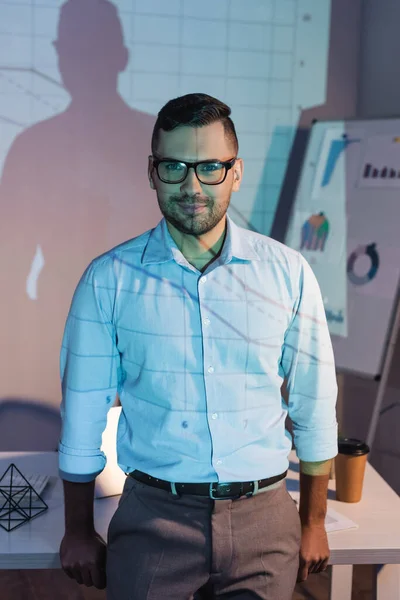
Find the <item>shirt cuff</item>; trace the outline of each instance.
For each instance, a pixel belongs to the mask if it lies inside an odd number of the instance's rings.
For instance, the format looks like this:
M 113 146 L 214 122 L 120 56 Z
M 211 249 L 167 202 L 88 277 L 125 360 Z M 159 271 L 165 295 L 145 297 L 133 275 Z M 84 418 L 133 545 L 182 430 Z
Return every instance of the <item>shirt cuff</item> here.
M 62 479 L 73 482 L 86 482 L 94 480 L 105 468 L 107 460 L 105 454 L 100 450 L 87 450 L 70 448 L 60 442 L 58 448 L 59 474 Z
M 297 430 L 293 426 L 293 434 L 297 457 L 302 461 L 307 462 L 318 462 L 333 459 L 338 453 L 338 425 L 336 424 L 328 428 L 316 430 Z
M 59 475 L 60 479 L 65 480 L 70 482 L 81 483 L 87 483 L 92 481 L 96 478 L 99 473 L 96 473 L 84 475 L 69 473 L 67 473 L 59 469 Z

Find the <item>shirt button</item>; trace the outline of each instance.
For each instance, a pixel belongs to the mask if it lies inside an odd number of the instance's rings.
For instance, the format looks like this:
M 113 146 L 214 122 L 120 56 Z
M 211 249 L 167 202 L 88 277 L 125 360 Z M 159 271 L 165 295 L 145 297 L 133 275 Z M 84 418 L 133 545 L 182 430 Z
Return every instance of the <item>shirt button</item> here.
M 206 276 L 202 276 L 200 279 L 200 283 L 203 284 L 207 281 L 207 277 Z
M 212 415 L 212 419 L 214 419 L 214 420 L 218 418 L 218 414 L 217 413 L 213 413 Z
M 214 369 L 211 365 L 208 369 L 208 373 L 212 374 L 214 371 Z
M 209 326 L 210 324 L 210 319 L 206 318 L 203 320 L 203 322 L 205 326 Z
M 221 461 L 220 459 L 216 461 L 216 463 L 217 465 L 221 465 L 222 463 L 222 459 Z

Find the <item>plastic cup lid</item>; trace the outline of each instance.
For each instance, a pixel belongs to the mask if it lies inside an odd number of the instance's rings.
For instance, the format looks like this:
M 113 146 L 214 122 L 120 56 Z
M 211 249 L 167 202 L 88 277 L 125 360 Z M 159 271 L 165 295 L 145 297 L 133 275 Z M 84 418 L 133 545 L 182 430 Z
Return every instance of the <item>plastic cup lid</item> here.
M 338 440 L 338 445 L 339 453 L 349 455 L 355 456 L 359 456 L 364 455 L 370 452 L 369 446 L 364 442 L 360 440 L 351 438 L 343 438 Z

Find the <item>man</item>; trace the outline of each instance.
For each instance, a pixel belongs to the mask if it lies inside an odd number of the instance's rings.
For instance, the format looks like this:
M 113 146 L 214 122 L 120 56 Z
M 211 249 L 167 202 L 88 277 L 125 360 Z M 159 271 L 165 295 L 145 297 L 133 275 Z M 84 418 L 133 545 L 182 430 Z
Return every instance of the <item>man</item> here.
M 337 452 L 336 381 L 332 349 L 319 288 L 310 267 L 300 254 L 269 238 L 237 227 L 226 214 L 232 193 L 240 188 L 244 163 L 238 156 L 238 142 L 228 106 L 204 94 L 191 94 L 168 102 L 160 112 L 153 133 L 148 175 L 164 217 L 158 226 L 93 260 L 76 289 L 66 326 L 61 359 L 63 382 L 63 429 L 59 448 L 60 474 L 65 483 L 66 532 L 60 548 L 63 570 L 81 584 L 106 587 L 109 600 L 190 599 L 201 588 L 214 597 L 273 600 L 291 600 L 296 581 L 326 569 L 329 551 L 324 524 L 330 464 Z M 93 481 L 106 465 L 100 446 L 107 413 L 118 391 L 122 407 L 118 431 L 118 463 L 128 475 L 118 509 L 110 522 L 107 548 L 93 527 Z M 286 489 L 285 478 L 292 441 L 285 429 L 287 408 L 293 423 L 294 439 L 301 467 L 299 512 Z M 281 387 L 284 381 L 289 394 L 288 408 L 282 400 Z

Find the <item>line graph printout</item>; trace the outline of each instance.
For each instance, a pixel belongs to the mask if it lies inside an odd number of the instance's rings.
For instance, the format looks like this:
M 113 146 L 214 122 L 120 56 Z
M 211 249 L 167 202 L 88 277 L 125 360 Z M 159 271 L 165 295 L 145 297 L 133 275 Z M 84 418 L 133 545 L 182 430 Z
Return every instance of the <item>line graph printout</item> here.
M 12 257 L 12 262 L 1 266 L 8 279 L 2 283 L 13 292 L 0 300 L 0 309 L 11 316 L 0 333 L 16 355 L 24 355 L 23 365 L 0 360 L 0 396 L 36 397 L 52 402 L 59 397 L 58 360 L 60 340 L 73 291 L 87 263 L 106 250 L 155 226 L 161 217 L 155 195 L 147 181 L 147 165 L 152 131 L 158 111 L 170 99 L 187 93 L 204 92 L 230 104 L 246 169 L 241 191 L 231 197 L 230 215 L 237 224 L 268 235 L 272 225 L 300 111 L 324 103 L 330 26 L 330 2 L 311 3 L 307 0 L 204 0 L 200 3 L 190 0 L 66 0 L 11 0 L 0 1 L 0 189 L 1 223 L 6 223 L 1 240 L 2 255 Z M 17 333 L 11 323 L 19 323 Z
M 361 120 L 318 121 L 312 126 L 292 213 L 286 243 L 301 252 L 308 258 L 319 282 L 325 305 L 325 311 L 331 335 L 337 369 L 375 378 L 381 375 L 386 355 L 398 299 L 400 264 L 398 182 L 400 178 L 400 118 L 376 118 Z

